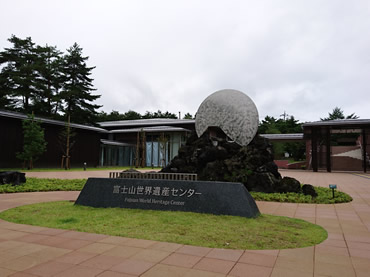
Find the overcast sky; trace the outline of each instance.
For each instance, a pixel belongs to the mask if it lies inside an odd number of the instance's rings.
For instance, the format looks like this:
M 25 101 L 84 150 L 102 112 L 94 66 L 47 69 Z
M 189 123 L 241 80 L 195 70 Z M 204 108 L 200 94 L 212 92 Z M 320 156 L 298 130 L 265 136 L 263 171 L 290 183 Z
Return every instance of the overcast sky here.
M 3 0 L 1 4 L 0 29 L 0 50 L 11 45 L 7 40 L 12 34 L 22 38 L 30 36 L 37 45 L 56 45 L 62 52 L 77 42 L 83 49 L 83 55 L 89 56 L 88 65 L 97 67 L 93 70 L 94 85 L 101 97 L 97 102 L 106 113 L 115 110 L 123 113 L 129 110 L 140 112 L 162 110 L 184 115 L 187 111 L 194 115 L 202 101 L 213 92 L 227 88 L 240 90 L 250 96 L 256 104 L 261 119 L 267 115 L 278 117 L 285 111 L 300 121 L 315 121 L 326 116 L 337 106 L 343 109 L 346 115 L 355 113 L 362 118 L 370 118 L 370 0 L 343 0 L 277 1 L 192 0 L 146 1 L 135 0 L 127 1 L 87 1 L 75 0 L 71 1 Z

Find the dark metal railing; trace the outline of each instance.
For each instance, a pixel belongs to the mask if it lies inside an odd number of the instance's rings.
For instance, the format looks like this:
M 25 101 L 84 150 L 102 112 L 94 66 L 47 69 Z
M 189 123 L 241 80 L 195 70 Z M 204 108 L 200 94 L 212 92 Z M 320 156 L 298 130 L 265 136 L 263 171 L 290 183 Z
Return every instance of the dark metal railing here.
M 183 173 L 174 173 L 146 172 L 148 173 L 142 172 L 144 173 L 138 172 L 110 172 L 109 174 L 109 178 L 118 178 L 137 179 L 141 179 L 172 180 L 181 180 L 196 181 L 197 179 L 197 174 Z

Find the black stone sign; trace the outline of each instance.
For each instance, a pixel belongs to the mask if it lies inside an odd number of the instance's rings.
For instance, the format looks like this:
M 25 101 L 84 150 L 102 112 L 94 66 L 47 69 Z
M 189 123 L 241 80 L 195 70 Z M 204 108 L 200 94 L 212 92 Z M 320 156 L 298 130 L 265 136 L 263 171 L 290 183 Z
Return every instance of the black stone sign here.
M 259 211 L 257 205 L 243 184 L 239 183 L 195 181 L 154 180 L 142 179 L 121 179 L 99 178 L 89 178 L 75 203 L 75 204 L 96 207 L 115 207 L 139 209 L 182 211 L 217 214 L 218 215 L 229 215 L 246 217 L 250 218 L 259 216 Z

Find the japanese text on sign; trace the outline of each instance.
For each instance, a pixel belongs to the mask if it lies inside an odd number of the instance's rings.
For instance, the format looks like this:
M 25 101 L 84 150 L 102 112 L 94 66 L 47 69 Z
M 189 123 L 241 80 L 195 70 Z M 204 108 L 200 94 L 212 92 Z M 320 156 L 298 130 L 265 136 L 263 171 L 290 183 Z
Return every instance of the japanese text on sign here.
M 155 196 L 159 196 L 170 197 L 168 196 L 177 197 L 191 197 L 195 195 L 200 195 L 202 194 L 198 192 L 197 193 L 195 189 L 184 189 L 178 188 L 180 189 L 166 187 L 160 188 L 162 187 L 142 186 L 128 186 L 130 187 L 115 185 L 117 186 L 113 186 L 113 193 L 116 194 L 138 195 Z

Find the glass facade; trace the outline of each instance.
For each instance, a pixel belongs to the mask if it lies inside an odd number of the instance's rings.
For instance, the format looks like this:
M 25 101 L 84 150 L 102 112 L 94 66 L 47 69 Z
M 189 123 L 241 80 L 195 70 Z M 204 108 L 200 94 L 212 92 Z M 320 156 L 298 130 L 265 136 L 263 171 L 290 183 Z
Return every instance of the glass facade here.
M 174 157 L 178 155 L 178 152 L 181 146 L 185 143 L 186 139 L 184 134 L 180 133 L 172 133 L 164 137 L 157 134 L 149 135 L 146 136 L 146 167 L 163 167 L 169 164 L 169 163 Z
M 133 154 L 133 147 L 131 146 L 122 146 L 110 145 L 102 144 L 101 147 L 100 162 L 100 166 L 132 166 Z
M 170 133 L 165 135 L 156 133 L 147 133 L 145 136 L 145 149 L 142 149 L 140 142 L 140 146 L 139 159 L 140 159 L 142 151 L 145 151 L 145 166 L 150 167 L 165 167 L 177 155 L 180 148 L 185 142 L 186 138 L 184 133 Z M 136 154 L 137 150 L 135 145 L 125 146 L 116 145 L 112 144 L 101 144 L 100 162 L 100 166 L 135 166 Z

